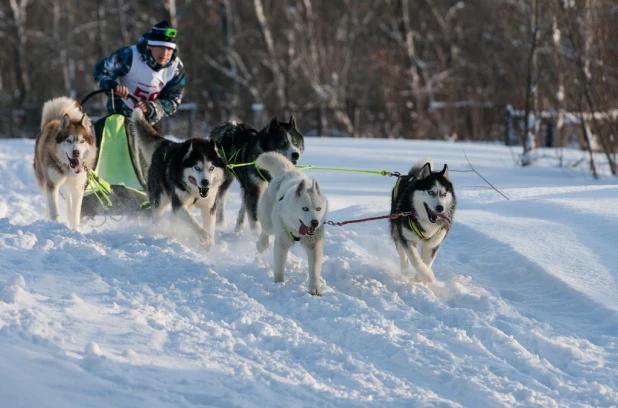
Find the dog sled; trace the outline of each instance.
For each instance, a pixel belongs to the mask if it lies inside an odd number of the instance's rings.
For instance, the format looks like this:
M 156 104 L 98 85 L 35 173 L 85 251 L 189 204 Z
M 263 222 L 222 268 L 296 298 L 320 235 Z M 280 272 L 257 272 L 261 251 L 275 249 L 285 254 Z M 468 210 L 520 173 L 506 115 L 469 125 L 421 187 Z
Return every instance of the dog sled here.
M 119 114 L 110 114 L 99 119 L 93 123 L 97 149 L 97 155 L 93 169 L 89 169 L 88 180 L 82 204 L 81 216 L 84 221 L 91 220 L 101 215 L 104 219 L 103 223 L 109 217 L 117 221 L 124 217 L 133 218 L 150 217 L 150 207 L 146 191 L 146 175 L 143 170 L 145 165 L 136 148 L 129 128 L 130 124 L 127 118 Z M 80 102 L 84 111 L 84 105 L 93 95 L 112 92 L 106 88 L 92 92 Z M 130 95 L 133 100 L 137 102 L 136 98 Z

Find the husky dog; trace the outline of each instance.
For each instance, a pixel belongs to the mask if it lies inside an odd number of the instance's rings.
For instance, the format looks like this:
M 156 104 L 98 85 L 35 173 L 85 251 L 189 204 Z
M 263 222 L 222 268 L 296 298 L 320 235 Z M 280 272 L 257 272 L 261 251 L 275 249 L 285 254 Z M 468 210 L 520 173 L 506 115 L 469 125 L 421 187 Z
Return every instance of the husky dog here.
M 148 160 L 147 189 L 154 223 L 158 223 L 167 207 L 171 202 L 172 213 L 191 228 L 208 249 L 214 244 L 216 202 L 218 190 L 228 174 L 227 163 L 220 153 L 215 141 L 195 138 L 178 143 L 166 139 L 157 132 L 145 118 L 141 109 L 135 108 L 132 115 L 132 129 L 138 149 Z M 194 203 L 201 211 L 203 227 L 189 210 Z
M 304 137 L 297 129 L 295 121 L 291 116 L 289 123 L 281 122 L 275 116 L 266 127 L 259 131 L 244 123 L 227 122 L 214 128 L 210 134 L 210 138 L 219 142 L 230 164 L 236 163 L 240 164 L 253 162 L 261 153 L 273 151 L 280 153 L 294 164 L 298 163 L 304 151 Z M 251 229 L 255 231 L 258 229 L 257 218 L 257 208 L 260 196 L 266 188 L 271 176 L 266 171 L 258 171 L 255 166 L 240 166 L 232 169 L 219 191 L 217 215 L 217 221 L 221 226 L 224 222 L 225 197 L 235 177 L 239 180 L 241 189 L 242 199 L 241 207 L 239 211 L 235 229 L 237 233 L 242 230 L 246 214 L 248 214 Z
M 97 155 L 97 149 L 90 119 L 81 110 L 77 102 L 69 97 L 57 97 L 45 103 L 42 111 L 41 130 L 36 139 L 33 166 L 38 185 L 46 197 L 47 203 L 47 217 L 55 221 L 59 220 L 58 199 L 59 191 L 62 186 L 66 195 L 68 225 L 72 228 L 78 229 L 80 225 L 81 209 L 87 177 L 87 170 L 92 167 Z
M 265 252 L 269 244 L 269 235 L 275 235 L 274 244 L 274 270 L 275 282 L 283 282 L 287 255 L 290 248 L 299 240 L 307 254 L 309 267 L 309 292 L 313 295 L 321 295 L 320 288 L 320 277 L 323 257 L 324 235 L 323 221 L 326 215 L 328 203 L 326 198 L 322 193 L 316 180 L 311 180 L 296 168 L 294 164 L 281 154 L 276 152 L 270 152 L 259 155 L 256 166 L 269 172 L 273 177 L 266 190 L 260 199 L 257 212 L 262 229 L 256 246 L 259 253 Z
M 408 175 L 399 179 L 392 193 L 391 214 L 409 212 L 409 216 L 403 216 L 390 220 L 390 231 L 400 258 L 400 265 L 403 273 L 408 273 L 410 263 L 416 272 L 415 278 L 419 282 L 431 282 L 435 280 L 431 267 L 436 256 L 440 245 L 448 233 L 456 207 L 455 193 L 450 179 L 447 165 L 439 172 L 432 172 L 432 163 L 427 158 L 411 168 Z M 417 247 L 420 243 L 420 257 Z

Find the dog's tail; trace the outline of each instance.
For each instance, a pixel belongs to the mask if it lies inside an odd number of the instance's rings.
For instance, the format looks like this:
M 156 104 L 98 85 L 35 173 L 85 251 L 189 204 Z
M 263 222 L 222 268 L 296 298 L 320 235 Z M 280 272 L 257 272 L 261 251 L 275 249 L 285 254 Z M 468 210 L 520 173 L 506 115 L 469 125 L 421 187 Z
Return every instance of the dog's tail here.
M 286 157 L 281 154 L 277 152 L 267 152 L 262 154 L 257 158 L 256 162 L 256 166 L 261 169 L 268 171 L 273 178 L 278 176 L 288 171 L 296 171 L 296 167 Z
M 427 157 L 420 160 L 414 165 L 413 165 L 408 174 L 408 175 L 412 177 L 416 177 L 422 168 L 427 164 L 429 164 L 431 170 L 432 168 L 433 170 L 433 162 L 431 158 Z
M 77 101 L 71 98 L 61 96 L 48 101 L 43 105 L 41 123 L 41 130 L 50 122 L 54 120 L 61 120 L 66 113 L 71 121 L 79 121 L 83 118 L 83 113 L 81 110 Z
M 146 160 L 149 163 L 160 142 L 166 140 L 148 121 L 140 108 L 134 108 L 131 119 L 133 126 L 130 127 L 133 138 L 135 142 L 136 148 Z

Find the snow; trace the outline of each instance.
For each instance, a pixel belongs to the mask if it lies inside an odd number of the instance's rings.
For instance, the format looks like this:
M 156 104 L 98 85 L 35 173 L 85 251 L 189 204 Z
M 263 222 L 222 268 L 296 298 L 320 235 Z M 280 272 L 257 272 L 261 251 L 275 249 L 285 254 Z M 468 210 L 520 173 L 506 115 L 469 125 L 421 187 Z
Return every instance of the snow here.
M 386 407 L 608 407 L 618 405 L 618 252 L 616 248 L 618 180 L 605 172 L 600 180 L 593 180 L 585 166 L 567 167 L 585 155 L 575 150 L 565 151 L 565 168 L 555 167 L 554 150 L 540 150 L 536 167 L 519 168 L 515 151 L 501 145 L 392 140 L 307 138 L 302 165 L 405 172 L 418 160 L 430 155 L 437 167 L 447 162 L 457 192 L 458 206 L 452 229 L 432 266 L 438 281 L 422 285 L 399 273 L 399 262 L 385 220 L 327 227 L 321 298 L 307 294 L 307 262 L 303 249 L 296 245 L 289 256 L 285 284 L 273 283 L 272 247 L 258 256 L 252 233 L 234 234 L 232 225 L 239 207 L 238 185 L 234 186 L 227 207 L 227 225 L 216 233 L 216 246 L 206 253 L 187 230 L 172 224 L 157 229 L 136 220 L 107 220 L 102 226 L 84 225 L 80 232 L 44 219 L 45 203 L 35 183 L 32 167 L 33 140 L 0 140 L 0 405 L 4 407 Z M 307 169 L 330 199 L 328 220 L 345 221 L 388 214 L 394 178 L 373 174 Z M 493 190 L 468 167 L 465 154 L 476 170 L 511 200 Z

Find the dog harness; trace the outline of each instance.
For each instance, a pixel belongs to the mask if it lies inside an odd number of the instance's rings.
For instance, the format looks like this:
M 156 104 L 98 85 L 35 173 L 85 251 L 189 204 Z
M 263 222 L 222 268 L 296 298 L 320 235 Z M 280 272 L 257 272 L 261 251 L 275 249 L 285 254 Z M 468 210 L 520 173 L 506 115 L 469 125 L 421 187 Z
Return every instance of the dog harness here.
M 422 239 L 425 240 L 429 240 L 433 238 L 435 236 L 441 231 L 442 227 L 439 227 L 435 233 L 429 237 L 426 236 L 423 231 L 420 230 L 412 221 L 412 216 L 408 216 L 409 225 L 412 230 Z
M 236 164 L 236 157 L 240 151 L 240 149 L 236 150 L 229 159 L 227 159 L 225 151 L 223 147 L 224 146 L 220 146 L 223 158 L 227 161 L 228 165 L 228 167 L 233 175 L 238 181 L 238 177 L 235 171 L 233 166 L 230 166 L 230 164 Z
M 408 216 L 408 222 L 410 229 L 416 233 L 418 237 L 424 240 L 429 240 L 434 237 L 441 231 L 442 227 L 439 227 L 436 232 L 432 235 L 428 237 L 425 234 L 421 229 L 412 222 L 412 217 L 416 214 L 417 217 L 418 215 L 415 211 L 413 214 Z M 402 176 L 397 178 L 397 180 L 393 189 L 393 198 L 396 198 L 397 196 L 400 182 L 403 177 L 408 177 L 410 176 Z M 414 177 L 410 177 L 412 181 L 414 180 Z
M 284 225 L 289 236 L 291 240 L 296 241 L 296 242 L 300 241 L 300 237 L 297 237 L 293 235 L 287 225 L 284 224 Z M 277 200 L 280 201 L 284 198 L 284 194 Z

